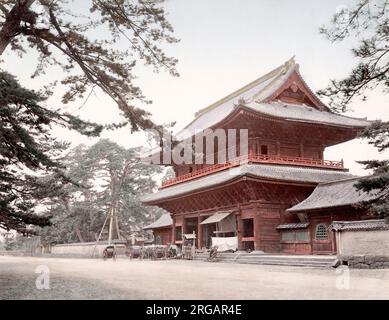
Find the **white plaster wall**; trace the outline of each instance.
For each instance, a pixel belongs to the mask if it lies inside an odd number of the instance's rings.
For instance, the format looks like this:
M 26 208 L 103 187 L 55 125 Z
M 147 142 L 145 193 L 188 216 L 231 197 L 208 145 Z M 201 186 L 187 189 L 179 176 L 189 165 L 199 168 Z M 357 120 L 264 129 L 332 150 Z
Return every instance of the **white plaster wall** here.
M 107 244 L 100 244 L 96 245 L 95 243 L 82 243 L 78 244 L 63 244 L 52 246 L 51 251 L 52 254 L 61 254 L 68 255 L 66 254 L 72 255 L 72 254 L 76 255 L 80 255 L 88 257 L 92 257 L 92 253 L 94 257 L 99 256 L 101 257 L 104 249 L 106 248 Z M 116 245 L 117 250 L 119 254 L 124 252 L 125 246 L 123 245 Z
M 376 231 L 344 231 L 340 232 L 340 245 L 338 242 L 338 253 L 342 255 L 389 255 L 389 230 L 378 230 Z

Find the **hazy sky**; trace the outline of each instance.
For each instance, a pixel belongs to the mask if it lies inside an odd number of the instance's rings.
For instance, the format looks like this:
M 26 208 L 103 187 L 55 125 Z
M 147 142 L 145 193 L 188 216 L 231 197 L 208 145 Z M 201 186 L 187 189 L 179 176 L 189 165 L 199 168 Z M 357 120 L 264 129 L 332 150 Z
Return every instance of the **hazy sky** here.
M 350 51 L 354 41 L 352 39 L 340 44 L 332 44 L 318 32 L 318 28 L 329 21 L 336 9 L 341 6 L 349 6 L 355 1 L 328 0 L 324 1 L 314 0 L 169 0 L 166 4 L 169 19 L 175 29 L 175 36 L 181 39 L 180 43 L 166 47 L 169 54 L 179 59 L 178 69 L 181 75 L 178 79 L 163 72 L 156 74 L 148 67 L 139 67 L 136 74 L 140 77 L 137 81 L 146 96 L 153 100 L 153 105 L 142 106 L 153 113 L 153 119 L 160 123 L 177 122 L 176 131 L 191 121 L 196 111 L 205 107 L 250 82 L 283 63 L 295 54 L 296 60 L 300 65 L 300 71 L 306 81 L 314 91 L 326 86 L 331 78 L 340 78 L 348 74 L 355 63 Z M 354 160 L 383 157 L 364 141 L 356 140 L 329 148 L 325 151 L 325 158 L 331 160 L 345 159 L 345 164 L 352 173 L 363 174 L 362 168 Z M 66 110 L 80 115 L 84 118 L 103 123 L 108 123 L 120 120 L 116 106 L 103 94 L 94 95 L 81 109 L 82 101 L 65 106 Z M 18 76 L 22 83 L 29 88 L 38 89 L 51 80 L 55 79 L 60 72 L 57 68 L 43 77 L 32 80 L 28 77 L 32 72 L 35 58 L 32 54 L 20 60 L 16 58 L 9 49 L 1 67 Z M 380 92 L 373 92 L 368 102 L 355 101 L 353 106 L 354 112 L 347 112 L 349 116 L 389 120 L 389 95 L 385 96 Z M 131 135 L 129 129 L 125 129 L 104 133 L 102 137 L 107 137 L 125 146 L 135 146 L 145 142 L 140 134 Z M 55 130 L 55 134 L 75 144 L 82 142 L 90 144 L 96 141 L 62 130 Z M 52 106 L 62 107 L 60 100 L 61 89 L 48 102 Z M 85 1 L 77 0 L 74 5 L 85 5 Z

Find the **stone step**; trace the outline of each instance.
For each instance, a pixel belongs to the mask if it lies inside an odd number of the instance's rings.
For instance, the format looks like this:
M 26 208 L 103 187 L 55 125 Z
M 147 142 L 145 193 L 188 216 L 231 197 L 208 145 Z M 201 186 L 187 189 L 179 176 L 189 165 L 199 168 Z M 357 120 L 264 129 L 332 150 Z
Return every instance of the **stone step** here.
M 304 261 L 304 260 L 311 261 L 311 260 L 318 261 L 330 261 L 335 259 L 337 257 L 333 256 L 282 256 L 276 255 L 278 256 L 272 255 L 220 255 L 219 253 L 218 258 L 225 259 L 240 259 L 244 258 L 253 259 L 264 259 L 262 260 L 271 259 L 293 260 L 294 260 L 298 259 Z M 198 258 L 206 258 L 210 255 L 206 254 L 203 254 L 199 255 L 199 254 L 195 256 Z
M 243 253 L 223 253 L 218 255 L 217 262 L 232 263 L 252 264 L 265 265 L 276 265 L 291 266 L 314 267 L 331 267 L 336 260 L 336 256 L 307 256 L 295 255 L 297 256 L 287 255 L 284 256 L 280 255 L 271 255 Z M 195 260 L 199 260 L 206 261 L 208 257 L 208 254 L 198 254 L 195 256 Z

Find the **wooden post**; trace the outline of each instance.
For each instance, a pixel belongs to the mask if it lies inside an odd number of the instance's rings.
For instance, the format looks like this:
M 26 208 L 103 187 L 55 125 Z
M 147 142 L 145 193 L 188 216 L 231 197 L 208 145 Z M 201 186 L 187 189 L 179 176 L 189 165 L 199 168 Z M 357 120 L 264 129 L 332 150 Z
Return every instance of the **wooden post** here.
M 175 244 L 176 240 L 176 228 L 175 224 L 176 220 L 173 214 L 172 219 L 172 234 L 171 238 L 172 244 Z
M 121 236 L 119 227 L 118 216 L 116 208 L 114 209 L 115 211 L 115 224 L 117 236 L 119 240 L 121 240 Z
M 239 214 L 237 216 L 237 228 L 238 244 L 238 249 L 241 250 L 243 249 L 242 242 L 242 223 L 241 214 L 239 211 Z
M 324 160 L 324 150 L 325 146 L 323 146 L 320 150 L 320 154 L 319 155 L 321 160 Z
M 201 249 L 203 246 L 203 242 L 202 244 L 203 240 L 202 242 L 203 234 L 202 225 L 200 224 L 202 221 L 202 219 L 199 215 L 198 217 L 198 233 L 197 237 L 198 235 L 197 243 L 198 249 Z
M 185 217 L 182 217 L 182 234 L 186 234 L 187 230 L 186 225 L 186 221 Z
M 112 241 L 112 237 L 113 225 L 113 208 L 111 208 L 110 217 L 109 230 L 108 241 L 108 245 L 111 245 Z

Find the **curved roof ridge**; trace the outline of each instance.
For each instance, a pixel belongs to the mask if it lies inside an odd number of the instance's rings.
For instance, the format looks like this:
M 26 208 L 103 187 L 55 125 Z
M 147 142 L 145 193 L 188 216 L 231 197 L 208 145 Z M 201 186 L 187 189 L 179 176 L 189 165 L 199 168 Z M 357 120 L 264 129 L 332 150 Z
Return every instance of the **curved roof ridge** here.
M 303 83 L 314 98 L 319 102 L 321 106 L 323 106 L 325 110 L 323 111 L 332 112 L 333 114 L 333 111 L 322 101 L 310 87 L 307 83 L 304 78 L 301 74 L 298 66 L 296 69 L 297 74 L 298 74 L 301 79 Z
M 289 69 L 295 67 L 296 63 L 293 57 L 278 67 L 269 72 L 244 86 L 221 99 L 206 107 L 201 109 L 195 113 L 195 120 L 200 116 L 206 112 L 233 98 L 237 97 L 240 94 L 248 90 L 253 88 L 257 85 L 274 77 L 274 79 L 259 92 L 261 92 L 276 80 L 280 75 L 284 75 Z
M 269 83 L 263 88 L 260 91 L 253 95 L 252 100 L 254 101 L 264 92 L 268 89 L 271 88 L 281 75 L 283 76 L 287 74 L 288 74 L 287 80 L 290 76 L 291 76 L 292 72 L 298 70 L 299 66 L 300 65 L 295 62 L 294 57 L 294 55 L 292 58 L 283 64 L 284 70 L 276 77 Z M 257 100 L 262 102 L 268 98 L 283 85 L 282 81 L 278 86 L 278 87 L 274 88 L 265 96 Z

